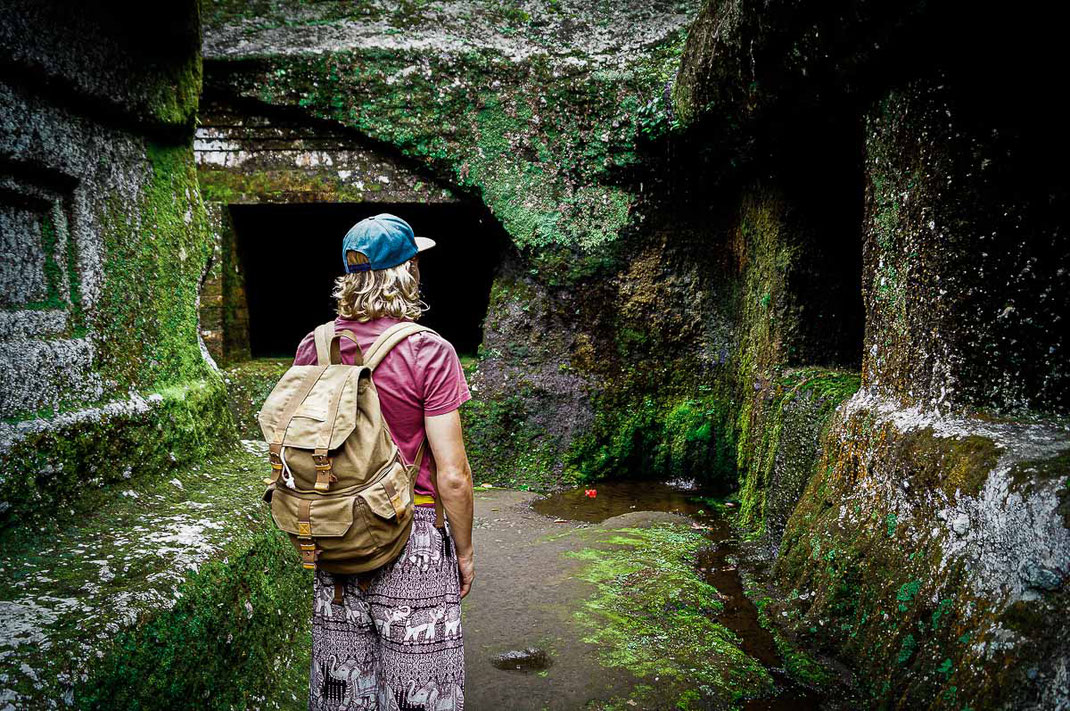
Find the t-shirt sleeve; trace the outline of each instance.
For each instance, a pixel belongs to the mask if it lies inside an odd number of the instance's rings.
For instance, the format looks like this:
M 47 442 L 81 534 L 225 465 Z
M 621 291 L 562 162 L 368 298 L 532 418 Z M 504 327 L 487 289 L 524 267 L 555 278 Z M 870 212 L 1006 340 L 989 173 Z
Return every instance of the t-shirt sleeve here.
M 293 365 L 316 365 L 316 352 L 314 332 L 311 332 L 304 337 L 297 349 Z
M 417 358 L 422 376 L 424 415 L 440 415 L 453 411 L 472 397 L 459 359 L 453 346 L 443 339 L 425 335 L 419 342 Z

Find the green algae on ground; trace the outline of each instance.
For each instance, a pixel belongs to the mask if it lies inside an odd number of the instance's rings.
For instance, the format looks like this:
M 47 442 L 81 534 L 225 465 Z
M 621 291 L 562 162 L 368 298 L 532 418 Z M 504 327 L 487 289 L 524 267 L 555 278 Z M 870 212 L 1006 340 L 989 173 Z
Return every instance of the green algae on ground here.
M 596 591 L 573 616 L 585 634 L 584 641 L 594 645 L 601 660 L 606 666 L 621 667 L 646 680 L 657 678 L 662 700 L 669 694 L 685 708 L 699 707 L 708 700 L 732 704 L 746 698 L 770 692 L 774 682 L 762 665 L 741 650 L 739 637 L 713 619 L 723 608 L 717 589 L 702 580 L 694 567 L 695 555 L 706 542 L 705 536 L 686 525 L 660 524 L 649 527 L 621 529 L 592 541 L 591 547 L 567 554 L 584 564 L 579 577 L 595 586 Z

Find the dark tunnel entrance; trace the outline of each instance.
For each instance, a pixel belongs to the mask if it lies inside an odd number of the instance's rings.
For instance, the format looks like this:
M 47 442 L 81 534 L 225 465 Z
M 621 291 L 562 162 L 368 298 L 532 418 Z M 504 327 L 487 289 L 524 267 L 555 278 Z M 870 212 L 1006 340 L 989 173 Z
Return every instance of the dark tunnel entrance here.
M 244 277 L 249 323 L 249 344 L 252 357 L 292 357 L 300 340 L 315 326 L 334 317 L 334 302 L 331 296 L 334 279 L 342 273 L 341 240 L 350 227 L 359 220 L 386 211 L 409 221 L 416 233 L 436 240 L 438 246 L 420 255 L 421 294 L 430 307 L 420 321 L 449 339 L 460 355 L 475 355 L 482 338 L 482 324 L 488 307 L 491 284 L 507 243 L 505 232 L 481 203 L 417 204 L 317 203 L 273 205 L 234 205 L 230 207 L 238 255 Z

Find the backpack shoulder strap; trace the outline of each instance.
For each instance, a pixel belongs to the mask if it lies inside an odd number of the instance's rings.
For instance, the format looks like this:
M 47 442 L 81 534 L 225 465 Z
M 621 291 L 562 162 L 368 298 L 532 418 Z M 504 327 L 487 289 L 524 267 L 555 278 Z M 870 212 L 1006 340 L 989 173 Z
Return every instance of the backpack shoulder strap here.
M 330 345 L 333 339 L 334 333 L 334 320 L 317 326 L 314 332 L 315 345 L 316 347 L 317 365 L 326 365 L 330 363 Z
M 428 332 L 435 333 L 432 329 L 413 322 L 403 322 L 390 327 L 379 336 L 366 353 L 364 365 L 373 369 L 382 361 L 392 348 L 409 336 L 421 332 Z

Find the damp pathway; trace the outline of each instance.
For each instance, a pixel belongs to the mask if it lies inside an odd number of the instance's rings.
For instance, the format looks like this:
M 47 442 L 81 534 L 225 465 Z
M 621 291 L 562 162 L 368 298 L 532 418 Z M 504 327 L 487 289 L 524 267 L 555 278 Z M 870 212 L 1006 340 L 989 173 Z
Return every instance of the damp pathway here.
M 569 530 L 582 527 L 606 533 L 669 521 L 679 523 L 681 513 L 708 527 L 709 546 L 695 563 L 705 579 L 723 595 L 724 607 L 715 620 L 740 636 L 742 650 L 766 667 L 776 682 L 776 696 L 746 701 L 741 707 L 750 711 L 817 708 L 820 700 L 807 690 L 793 685 L 784 673 L 772 636 L 759 625 L 756 608 L 745 596 L 734 561 L 737 553 L 728 521 L 703 514 L 694 493 L 670 485 L 651 482 L 624 482 L 598 485 L 596 498 L 588 498 L 582 489 L 562 492 L 546 498 L 526 492 L 495 489 L 477 489 L 475 510 L 476 584 L 464 603 L 464 630 L 467 674 L 465 707 L 478 711 L 486 709 L 578 709 L 599 707 L 599 702 L 628 697 L 632 688 L 651 679 L 638 679 L 623 669 L 602 667 L 593 648 L 584 641 L 572 618 L 578 602 L 591 594 L 591 587 L 576 575 L 581 563 L 565 554 L 576 549 L 581 539 L 567 534 Z

